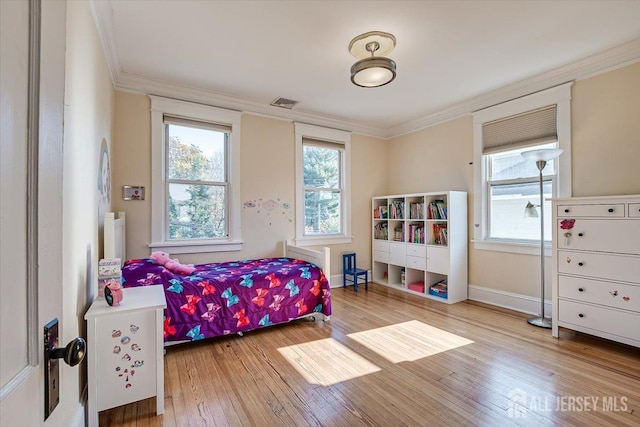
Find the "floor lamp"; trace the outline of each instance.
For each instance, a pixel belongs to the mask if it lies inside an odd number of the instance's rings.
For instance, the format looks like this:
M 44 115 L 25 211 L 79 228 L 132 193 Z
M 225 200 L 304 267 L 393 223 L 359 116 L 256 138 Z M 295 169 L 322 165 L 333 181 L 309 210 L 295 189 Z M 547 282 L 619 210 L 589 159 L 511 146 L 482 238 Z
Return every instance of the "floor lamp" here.
M 552 326 L 551 319 L 544 316 L 545 298 L 545 265 L 544 242 L 544 214 L 543 171 L 547 162 L 560 156 L 564 150 L 561 149 L 538 149 L 520 153 L 528 160 L 535 161 L 539 172 L 539 185 L 540 205 L 533 205 L 529 201 L 525 208 L 525 217 L 540 217 L 540 252 L 541 274 L 541 303 L 540 316 L 531 317 L 527 320 L 529 324 L 540 327 L 550 329 Z M 537 213 L 536 207 L 540 207 L 540 214 Z

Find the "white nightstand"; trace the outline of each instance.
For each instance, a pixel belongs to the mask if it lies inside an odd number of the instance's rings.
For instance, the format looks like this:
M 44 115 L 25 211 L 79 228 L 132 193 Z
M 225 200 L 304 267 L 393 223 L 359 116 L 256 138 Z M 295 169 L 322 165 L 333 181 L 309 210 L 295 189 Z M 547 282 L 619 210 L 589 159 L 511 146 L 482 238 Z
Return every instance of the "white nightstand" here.
M 88 409 L 89 427 L 98 426 L 98 412 L 107 409 L 156 396 L 158 416 L 164 412 L 164 372 L 163 349 L 163 310 L 167 306 L 162 285 L 140 287 L 123 289 L 123 300 L 119 306 L 109 306 L 103 298 L 96 299 L 84 316 L 87 322 L 88 400 Z

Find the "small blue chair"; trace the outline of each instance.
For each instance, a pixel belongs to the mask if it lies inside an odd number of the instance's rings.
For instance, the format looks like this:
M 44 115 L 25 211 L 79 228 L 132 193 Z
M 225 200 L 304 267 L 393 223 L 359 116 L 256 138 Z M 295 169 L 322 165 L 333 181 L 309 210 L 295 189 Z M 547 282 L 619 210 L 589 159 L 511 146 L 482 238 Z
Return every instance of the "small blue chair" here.
M 365 289 L 368 290 L 368 271 L 364 269 L 356 268 L 356 253 L 344 253 L 343 256 L 343 288 L 347 286 L 347 281 L 352 282 L 354 287 L 354 291 L 357 292 L 358 280 L 359 276 L 364 276 L 365 282 Z M 352 277 L 349 280 L 348 276 Z

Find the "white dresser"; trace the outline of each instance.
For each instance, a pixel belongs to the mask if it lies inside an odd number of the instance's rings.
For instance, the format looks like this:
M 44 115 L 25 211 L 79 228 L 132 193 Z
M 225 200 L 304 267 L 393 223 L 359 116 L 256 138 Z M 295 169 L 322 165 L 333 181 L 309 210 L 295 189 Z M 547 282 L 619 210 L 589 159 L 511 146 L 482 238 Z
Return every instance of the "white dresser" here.
M 617 196 L 553 199 L 553 241 L 552 334 L 558 338 L 559 326 L 640 347 L 640 195 L 628 196 Z

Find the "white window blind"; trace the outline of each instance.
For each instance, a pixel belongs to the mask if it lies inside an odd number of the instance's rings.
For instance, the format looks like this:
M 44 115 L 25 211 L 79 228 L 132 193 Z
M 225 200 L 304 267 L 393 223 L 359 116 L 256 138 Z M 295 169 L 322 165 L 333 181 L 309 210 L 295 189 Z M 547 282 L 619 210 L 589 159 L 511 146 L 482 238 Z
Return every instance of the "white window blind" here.
M 214 130 L 227 133 L 230 133 L 232 129 L 230 125 L 222 124 L 199 120 L 194 120 L 176 116 L 169 115 L 165 114 L 163 117 L 164 124 L 171 124 L 181 126 L 192 127 L 210 130 Z
M 538 145 L 549 142 L 557 141 L 557 120 L 556 105 L 549 106 L 515 115 L 483 124 L 482 129 L 483 141 L 483 154 L 489 154 L 531 146 Z

